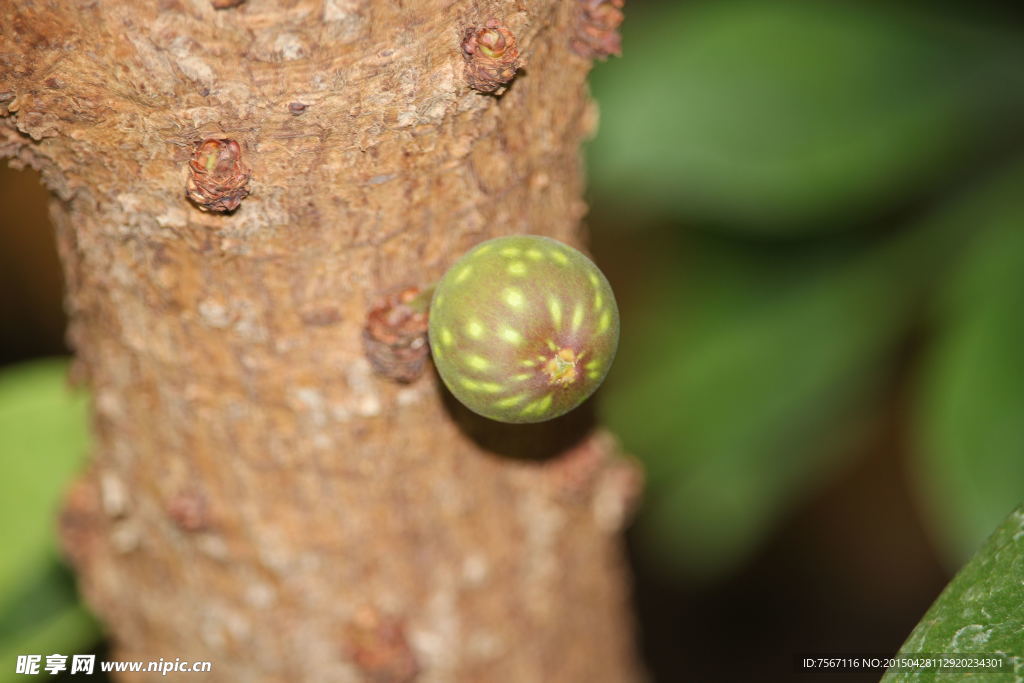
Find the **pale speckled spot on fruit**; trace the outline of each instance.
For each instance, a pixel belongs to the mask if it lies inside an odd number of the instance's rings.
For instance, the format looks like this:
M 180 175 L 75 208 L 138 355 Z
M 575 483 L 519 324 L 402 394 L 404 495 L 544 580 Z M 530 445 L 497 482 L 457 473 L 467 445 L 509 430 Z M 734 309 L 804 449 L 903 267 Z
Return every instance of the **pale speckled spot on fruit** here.
M 508 273 L 514 275 L 523 275 L 527 273 L 527 266 L 525 262 L 519 261 L 514 261 L 508 265 L 507 270 Z
M 603 298 L 600 292 L 595 294 L 593 307 L 595 312 L 600 310 L 603 306 Z
M 600 358 L 596 358 L 586 364 L 585 367 L 588 370 L 594 370 L 598 368 L 602 362 Z
M 560 265 L 569 265 L 569 259 L 567 255 L 561 251 L 552 249 L 549 253 L 554 261 Z
M 500 332 L 499 335 L 502 339 L 511 344 L 517 345 L 521 343 L 523 339 L 522 335 L 514 329 L 507 327 L 503 327 Z
M 582 323 L 584 315 L 582 304 L 577 303 L 574 309 L 571 324 L 571 331 L 574 333 L 578 331 L 580 326 Z
M 473 269 L 471 265 L 464 266 L 455 274 L 454 281 L 457 284 L 461 283 L 467 279 L 471 273 Z
M 600 281 L 596 274 L 592 272 L 588 272 L 587 274 L 590 282 L 593 287 L 599 289 L 600 287 Z
M 484 327 L 478 320 L 470 320 L 466 325 L 466 334 L 473 339 L 477 340 L 481 339 L 484 333 Z
M 486 244 L 479 247 L 474 251 L 474 255 L 481 255 L 489 251 L 493 248 L 493 244 Z
M 599 335 L 609 330 L 611 319 L 611 315 L 609 311 L 605 311 L 601 316 L 599 322 L 597 332 Z
M 587 377 L 591 379 L 596 379 L 600 377 L 600 372 L 595 370 L 587 372 Z
M 489 368 L 491 364 L 490 362 L 481 356 L 477 355 L 468 355 L 465 359 L 465 364 L 472 369 L 483 371 Z
M 518 247 L 505 247 L 499 251 L 500 254 L 507 257 L 516 257 L 520 255 L 521 251 Z
M 445 327 L 440 329 L 440 336 L 442 344 L 446 346 L 452 346 L 454 342 L 454 337 L 452 333 L 448 328 Z
M 525 381 L 529 379 L 534 376 L 534 373 L 526 372 L 528 373 L 523 373 L 513 376 L 512 380 L 516 382 L 520 382 Z
M 552 404 L 553 400 L 552 394 L 548 394 L 528 404 L 521 410 L 521 415 L 530 415 L 543 413 Z
M 550 315 L 556 327 L 561 327 L 562 314 L 561 305 L 559 301 L 553 297 L 549 297 L 547 302 Z
M 523 294 L 519 289 L 513 288 L 507 288 L 504 292 L 504 301 L 511 307 L 518 310 L 523 307 L 525 300 Z
M 433 305 L 436 309 L 440 308 L 443 304 L 444 298 L 443 294 L 438 294 L 433 301 Z
M 535 360 L 533 360 L 528 359 L 521 362 L 521 365 L 525 367 L 531 367 L 531 368 L 536 366 L 538 362 Z
M 468 378 L 460 378 L 460 384 L 466 388 L 475 391 L 483 393 L 500 393 L 505 387 L 499 383 L 473 380 Z
M 493 403 L 493 406 L 500 409 L 513 407 L 513 406 L 517 405 L 527 398 L 527 394 L 521 394 L 501 399 Z
M 543 260 L 544 258 L 543 251 L 542 253 L 539 249 L 531 248 L 525 252 L 526 256 L 532 260 L 537 261 Z

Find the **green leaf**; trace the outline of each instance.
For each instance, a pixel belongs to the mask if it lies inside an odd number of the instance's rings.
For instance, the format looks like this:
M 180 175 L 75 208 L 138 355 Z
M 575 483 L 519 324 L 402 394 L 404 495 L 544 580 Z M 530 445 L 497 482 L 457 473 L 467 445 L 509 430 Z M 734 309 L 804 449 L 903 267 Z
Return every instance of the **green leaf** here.
M 941 594 L 901 648 L 900 655 L 911 656 L 918 654 L 1001 654 L 1006 656 L 1008 667 L 1003 673 L 1015 673 L 1018 681 L 1024 673 L 1024 583 L 1021 579 L 1024 575 L 1024 507 L 1020 507 L 1008 517 Z M 983 680 L 1005 680 L 1002 676 L 978 673 L 974 674 L 958 673 L 936 674 L 889 670 L 881 680 L 890 683 L 905 681 L 958 680 L 976 677 Z
M 95 644 L 99 633 L 98 624 L 78 600 L 72 578 L 68 570 L 53 557 L 48 557 L 26 578 L 19 593 L 7 596 L 6 604 L 0 604 L 0 681 L 24 679 L 14 674 L 17 656 L 28 654 L 44 655 L 55 653 L 68 655 L 82 653 Z
M 595 69 L 591 87 L 601 105 L 601 131 L 587 152 L 594 196 L 626 202 L 629 213 L 654 212 L 678 218 L 700 218 L 741 230 L 773 234 L 837 230 L 881 211 L 953 174 L 985 140 L 994 141 L 1018 119 L 1024 103 L 1021 75 L 1024 65 L 1019 36 L 962 28 L 935 11 L 915 14 L 879 3 L 752 1 L 664 3 L 649 9 L 632 11 L 624 26 L 625 57 Z
M 0 479 L 0 535 L 4 540 L 5 551 L 0 558 L 0 596 L 6 595 L 25 573 L 35 566 L 41 556 L 54 550 L 56 516 L 61 496 L 70 479 L 83 463 L 88 446 L 85 396 L 72 394 L 67 387 L 67 360 L 50 359 L 25 364 L 4 370 L 0 375 L 0 458 L 3 475 Z
M 949 240 L 943 231 L 919 230 L 874 249 L 869 246 L 814 252 L 794 249 L 764 256 L 735 245 L 694 246 L 696 265 L 660 275 L 647 293 L 646 323 L 625 333 L 601 406 L 603 418 L 648 467 L 649 491 L 641 524 L 676 565 L 694 573 L 718 573 L 743 558 L 799 492 L 830 472 L 850 434 L 841 432 L 884 376 L 884 360 L 908 325 L 909 308 L 919 300 L 935 260 L 916 258 L 929 239 Z
M 970 556 L 1004 515 L 1024 498 L 1024 277 L 1024 207 L 1019 198 L 1024 195 L 1024 172 L 1019 172 L 1006 189 L 1009 201 L 993 202 L 988 215 L 978 216 L 971 226 L 976 238 L 965 253 L 962 267 L 951 273 L 938 319 L 940 337 L 923 370 L 919 394 L 917 424 L 919 481 L 941 541 L 955 566 Z
M 18 654 L 68 653 L 90 645 L 98 635 L 96 624 L 80 605 L 67 570 L 58 561 L 56 543 L 56 517 L 64 489 L 83 463 L 88 447 L 86 398 L 67 389 L 67 360 L 53 359 L 23 364 L 0 372 L 0 533 L 5 545 L 0 561 L 0 666 L 4 666 L 0 679 L 14 671 L 14 657 Z
M 645 273 L 644 284 L 632 298 L 643 306 L 625 320 L 619 354 L 600 404 L 603 419 L 648 467 L 648 494 L 638 527 L 666 562 L 697 575 L 723 572 L 744 558 L 800 496 L 842 462 L 843 451 L 889 370 L 889 363 L 902 338 L 918 320 L 916 312 L 960 252 L 959 248 L 990 215 L 1019 202 L 1024 169 L 1018 169 L 945 208 L 917 227 L 875 240 L 860 239 L 831 244 L 755 246 L 733 241 L 703 239 L 687 246 L 687 260 L 658 272 Z

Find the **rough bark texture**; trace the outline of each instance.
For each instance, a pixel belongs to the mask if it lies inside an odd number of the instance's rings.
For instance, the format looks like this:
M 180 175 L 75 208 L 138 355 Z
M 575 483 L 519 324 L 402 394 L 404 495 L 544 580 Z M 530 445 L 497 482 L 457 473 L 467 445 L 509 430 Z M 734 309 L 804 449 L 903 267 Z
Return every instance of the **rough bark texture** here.
M 432 374 L 407 387 L 376 378 L 362 355 L 361 332 L 367 310 L 383 290 L 433 281 L 472 244 L 497 235 L 534 232 L 577 244 L 583 206 L 578 145 L 595 123 L 584 83 L 589 64 L 568 49 L 577 9 L 563 0 L 474 1 L 252 0 L 234 9 L 215 10 L 208 0 L 7 2 L 0 13 L 0 155 L 39 169 L 55 195 L 52 208 L 68 285 L 69 337 L 94 397 L 95 452 L 92 466 L 70 493 L 61 529 L 88 601 L 107 623 L 118 658 L 212 660 L 212 680 L 630 681 L 637 676 L 618 533 L 638 484 L 635 471 L 582 414 L 537 427 L 502 426 L 475 418 L 446 397 Z M 198 140 L 209 137 L 237 139 L 252 175 L 251 194 L 233 214 L 201 213 L 184 195 L 187 167 Z M 515 33 L 526 66 L 500 99 L 467 88 L 461 44 L 466 29 L 496 16 Z

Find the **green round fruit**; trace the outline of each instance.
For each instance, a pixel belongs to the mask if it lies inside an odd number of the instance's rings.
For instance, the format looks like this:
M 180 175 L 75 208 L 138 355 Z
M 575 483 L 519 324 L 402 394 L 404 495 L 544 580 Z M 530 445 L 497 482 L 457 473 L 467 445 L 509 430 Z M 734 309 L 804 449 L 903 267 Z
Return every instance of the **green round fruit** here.
M 429 312 L 429 339 L 434 361 L 442 380 L 457 399 L 478 414 L 499 421 L 513 423 L 541 422 L 567 413 L 588 398 L 603 381 L 613 361 L 618 344 L 619 316 L 613 293 L 603 273 L 582 253 L 557 241 L 540 236 L 510 236 L 485 241 L 467 253 L 445 273 L 435 289 Z

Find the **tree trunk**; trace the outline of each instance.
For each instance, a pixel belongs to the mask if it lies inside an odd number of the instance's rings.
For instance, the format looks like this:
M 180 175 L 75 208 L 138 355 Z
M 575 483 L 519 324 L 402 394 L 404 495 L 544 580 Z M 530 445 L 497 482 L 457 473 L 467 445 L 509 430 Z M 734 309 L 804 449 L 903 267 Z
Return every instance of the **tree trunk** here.
M 569 50 L 579 7 L 563 0 L 413 0 L 256 0 L 219 11 L 207 0 L 5 2 L 0 25 L 0 154 L 39 169 L 51 189 L 77 370 L 93 391 L 94 453 L 91 467 L 69 494 L 61 531 L 87 600 L 108 625 L 116 659 L 210 660 L 213 681 L 630 681 L 637 677 L 619 532 L 637 488 L 637 473 L 582 412 L 541 426 L 504 426 L 474 417 L 448 397 L 432 373 L 407 386 L 376 376 L 362 353 L 361 335 L 368 311 L 381 294 L 399 286 L 430 284 L 469 247 L 491 236 L 533 232 L 578 244 L 582 213 L 579 143 L 595 124 L 585 85 L 589 62 Z M 250 194 L 235 211 L 204 211 L 185 197 L 190 158 L 205 138 L 234 139 L 251 174 Z M 503 93 L 482 94 L 467 87 L 463 39 L 495 17 L 515 35 L 525 65 Z

